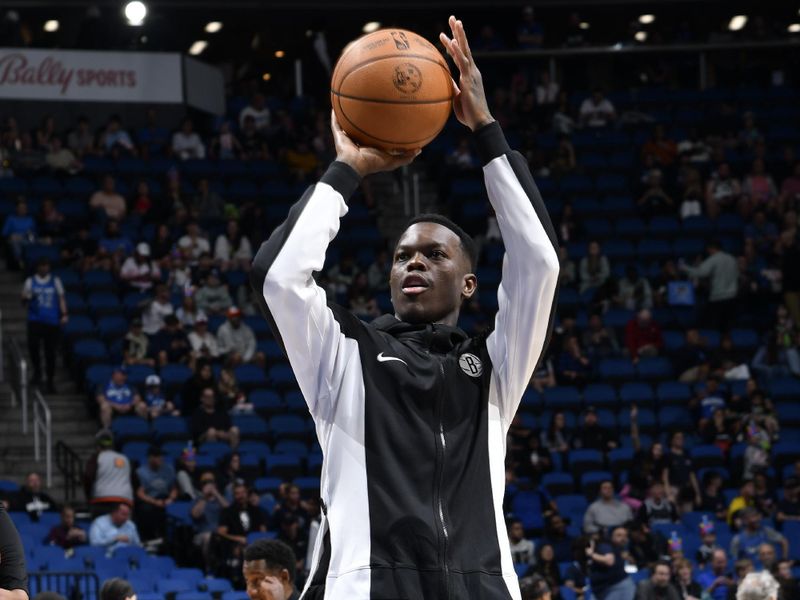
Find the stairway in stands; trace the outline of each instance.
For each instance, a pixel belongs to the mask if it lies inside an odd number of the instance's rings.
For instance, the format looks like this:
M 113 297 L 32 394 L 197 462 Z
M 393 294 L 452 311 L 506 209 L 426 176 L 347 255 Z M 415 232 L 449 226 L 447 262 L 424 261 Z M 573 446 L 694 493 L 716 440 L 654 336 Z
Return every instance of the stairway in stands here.
M 29 426 L 27 434 L 22 431 L 22 409 L 20 405 L 11 407 L 11 388 L 9 384 L 12 368 L 8 345 L 12 338 L 18 342 L 26 358 L 26 312 L 19 299 L 24 278 L 20 272 L 11 271 L 0 268 L 0 300 L 5 357 L 5 378 L 0 387 L 0 413 L 3 417 L 0 421 L 0 478 L 12 480 L 22 484 L 27 473 L 34 470 L 41 474 L 44 482 L 45 466 L 44 458 L 38 462 L 34 460 L 34 439 L 32 427 L 32 392 L 29 401 Z M 56 394 L 46 394 L 45 399 L 51 410 L 53 449 L 59 440 L 63 441 L 85 461 L 93 450 L 93 437 L 98 427 L 96 420 L 87 413 L 85 395 L 81 389 L 77 391 L 72 377 L 61 361 L 64 352 L 58 351 L 59 360 L 56 375 Z M 47 490 L 58 502 L 64 499 L 64 481 L 56 466 L 54 456 L 52 486 Z M 83 502 L 83 492 L 79 491 L 76 498 L 79 503 Z M 44 454 L 44 442 L 42 438 L 42 454 Z

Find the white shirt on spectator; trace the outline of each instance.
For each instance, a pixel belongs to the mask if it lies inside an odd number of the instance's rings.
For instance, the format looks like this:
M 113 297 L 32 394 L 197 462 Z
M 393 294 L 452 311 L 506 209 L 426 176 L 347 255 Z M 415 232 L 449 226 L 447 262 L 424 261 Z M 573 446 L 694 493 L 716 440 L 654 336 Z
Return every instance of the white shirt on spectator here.
M 164 318 L 168 315 L 173 314 L 174 310 L 172 305 L 168 302 L 162 305 L 157 299 L 152 301 L 142 315 L 143 331 L 149 335 L 153 335 L 159 331 L 164 325 Z
M 560 90 L 560 85 L 556 82 L 552 81 L 545 85 L 539 84 L 536 88 L 536 100 L 539 105 L 553 104 L 557 101 Z
M 210 245 L 208 241 L 205 237 L 200 236 L 193 238 L 188 235 L 183 235 L 178 241 L 178 248 L 191 248 L 191 255 L 194 260 L 198 259 L 200 255 L 206 252 L 210 252 Z
M 153 261 L 146 261 L 142 263 L 138 263 L 134 257 L 128 257 L 124 262 L 121 268 L 120 275 L 122 279 L 128 282 L 128 284 L 140 291 L 144 292 L 150 290 L 154 284 L 154 279 L 160 278 L 161 274 L 158 265 Z
M 194 132 L 187 134 L 181 131 L 179 131 L 173 134 L 172 141 L 172 150 L 181 160 L 192 159 L 200 159 L 205 158 L 206 150 L 204 145 L 199 135 Z
M 236 259 L 249 261 L 253 258 L 251 244 L 246 236 L 242 236 L 239 246 L 233 254 L 231 244 L 226 235 L 222 234 L 216 238 L 214 256 L 215 260 L 226 262 Z
M 614 107 L 608 99 L 603 98 L 599 103 L 595 104 L 592 98 L 587 98 L 582 103 L 580 109 L 580 118 L 583 123 L 591 127 L 605 127 L 610 121 L 614 119 L 616 115 Z
M 252 106 L 249 105 L 240 111 L 239 120 L 240 127 L 243 127 L 245 118 L 248 116 L 252 116 L 254 118 L 256 129 L 262 131 L 270 125 L 271 118 L 271 114 L 269 110 L 266 106 L 259 110 Z

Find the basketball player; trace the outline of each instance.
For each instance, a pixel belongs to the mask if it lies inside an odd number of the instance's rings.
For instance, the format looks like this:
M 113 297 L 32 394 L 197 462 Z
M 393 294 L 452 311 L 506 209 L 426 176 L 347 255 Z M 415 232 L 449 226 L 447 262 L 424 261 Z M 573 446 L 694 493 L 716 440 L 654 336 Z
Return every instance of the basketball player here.
M 0 500 L 0 600 L 28 600 L 28 580 L 25 557 L 25 552 L 19 535 L 10 517 L 6 511 L 5 504 Z
M 450 220 L 435 214 L 414 218 L 395 246 L 389 285 L 395 313 L 366 324 L 342 307 L 327 303 L 325 291 L 316 285 L 312 275 L 323 268 L 325 252 L 347 210 L 346 201 L 364 176 L 408 164 L 418 152 L 397 157 L 352 143 L 333 118 L 337 158 L 318 183 L 309 188 L 257 253 L 251 276 L 266 317 L 287 354 L 313 418 L 324 455 L 321 482 L 323 516 L 303 599 L 349 600 L 520 599 L 502 514 L 506 433 L 550 332 L 559 270 L 554 230 L 523 157 L 512 151 L 488 109 L 481 76 L 473 60 L 462 23 L 451 16 L 452 40 L 442 33 L 441 40 L 461 73 L 454 103 L 456 118 L 473 131 L 473 140 L 482 158 L 486 186 L 507 249 L 498 296 L 499 307 L 493 332 L 469 339 L 456 325 L 461 304 L 476 293 L 476 249 L 472 239 Z

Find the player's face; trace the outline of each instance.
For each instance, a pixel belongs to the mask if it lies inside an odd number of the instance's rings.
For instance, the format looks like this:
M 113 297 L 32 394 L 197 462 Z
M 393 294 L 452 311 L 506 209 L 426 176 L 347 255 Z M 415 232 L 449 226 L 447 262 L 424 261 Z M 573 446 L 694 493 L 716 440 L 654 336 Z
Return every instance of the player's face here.
M 462 299 L 471 297 L 477 287 L 477 280 L 470 272 L 469 262 L 462 248 L 459 237 L 448 228 L 435 223 L 420 222 L 412 225 L 402 235 L 395 250 L 390 278 L 391 295 L 396 315 L 402 321 L 412 323 L 444 323 L 450 325 L 456 324 Z

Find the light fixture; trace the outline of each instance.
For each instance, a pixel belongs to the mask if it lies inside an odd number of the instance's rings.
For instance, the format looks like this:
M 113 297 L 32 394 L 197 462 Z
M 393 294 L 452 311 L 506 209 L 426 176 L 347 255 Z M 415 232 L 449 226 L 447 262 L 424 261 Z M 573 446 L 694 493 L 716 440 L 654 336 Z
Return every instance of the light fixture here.
M 591 27 L 590 26 L 589 22 L 583 21 L 579 23 L 579 28 L 582 30 L 587 30 Z
M 376 21 L 366 22 L 362 29 L 363 33 L 371 33 L 377 30 L 381 27 L 381 23 Z
M 223 26 L 222 22 L 218 21 L 211 21 L 206 24 L 205 29 L 206 32 L 211 34 L 219 32 Z
M 46 21 L 43 26 L 43 30 L 46 32 L 55 32 L 59 30 L 60 24 L 58 20 L 51 19 Z
M 746 25 L 748 18 L 746 15 L 737 15 L 732 17 L 728 25 L 729 31 L 738 31 L 742 29 Z
M 800 23 L 792 23 L 787 27 L 788 32 L 792 33 L 796 33 L 800 32 Z
M 142 25 L 147 14 L 147 8 L 145 4 L 139 0 L 135 0 L 127 3 L 124 10 L 124 13 L 129 25 L 134 26 L 140 26 Z
M 655 16 L 652 14 L 641 14 L 638 19 L 641 24 L 645 24 L 645 25 L 653 23 L 655 20 Z
M 285 56 L 285 52 L 282 50 L 276 50 L 274 54 L 275 57 L 278 58 L 282 58 Z
M 646 31 L 637 31 L 634 37 L 635 37 L 636 41 L 644 43 L 647 39 L 648 35 Z
M 200 54 L 205 50 L 207 46 L 207 42 L 204 40 L 198 40 L 193 43 L 188 51 L 190 55 L 195 55 L 195 56 Z
M 262 76 L 262 80 L 267 81 L 269 81 L 271 78 L 271 73 L 267 72 L 264 72 Z

